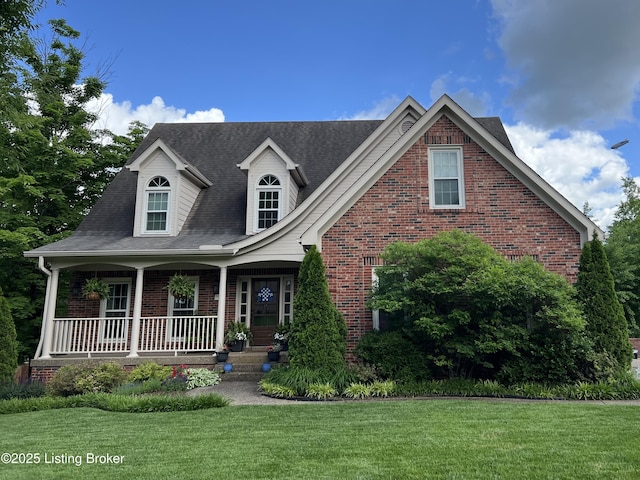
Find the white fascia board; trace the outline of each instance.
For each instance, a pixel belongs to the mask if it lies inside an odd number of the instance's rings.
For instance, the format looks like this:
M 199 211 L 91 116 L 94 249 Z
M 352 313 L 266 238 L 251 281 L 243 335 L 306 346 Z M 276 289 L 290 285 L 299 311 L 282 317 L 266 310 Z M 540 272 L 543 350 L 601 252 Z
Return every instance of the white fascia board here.
M 340 180 L 346 177 L 349 172 L 354 169 L 358 161 L 374 148 L 377 143 L 386 136 L 408 112 L 418 117 L 427 111 L 415 100 L 411 97 L 407 97 L 374 131 L 322 184 L 318 186 L 308 198 L 288 215 L 271 227 L 246 239 L 227 245 L 227 247 L 235 247 L 242 253 L 255 250 L 278 239 L 304 221 L 309 211 L 322 202 L 337 186 Z M 413 126 L 410 131 L 415 130 Z
M 140 171 L 145 162 L 158 150 L 164 152 L 173 163 L 178 171 L 183 171 L 193 183 L 201 187 L 210 187 L 213 183 L 194 166 L 187 161 L 164 142 L 160 139 L 157 139 L 135 160 L 130 164 L 125 166 L 133 172 Z
M 240 163 L 236 165 L 239 168 L 244 171 L 248 171 L 250 168 L 252 163 L 260 157 L 265 151 L 269 149 L 273 150 L 278 157 L 284 162 L 285 166 L 296 182 L 298 186 L 302 187 L 308 184 L 308 179 L 298 164 L 294 162 L 289 156 L 272 138 L 268 137 L 248 156 Z
M 201 246 L 200 248 L 192 249 L 178 249 L 172 250 L 168 249 L 140 250 L 102 250 L 80 251 L 76 250 L 72 251 L 53 251 L 47 252 L 27 251 L 22 254 L 26 257 L 33 258 L 41 257 L 50 258 L 77 257 L 121 257 L 144 256 L 163 256 L 186 255 L 203 255 L 226 256 L 234 255 L 238 249 L 230 248 L 210 248 L 213 246 Z

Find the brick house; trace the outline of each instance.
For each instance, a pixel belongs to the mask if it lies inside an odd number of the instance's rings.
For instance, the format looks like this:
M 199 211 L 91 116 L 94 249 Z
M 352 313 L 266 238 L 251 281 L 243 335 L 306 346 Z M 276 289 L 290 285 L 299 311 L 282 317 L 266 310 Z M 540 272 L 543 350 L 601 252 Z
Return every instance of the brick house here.
M 222 346 L 226 325 L 232 321 L 244 322 L 253 332 L 255 345 L 269 344 L 277 324 L 292 321 L 298 269 L 307 247 L 315 244 L 322 253 L 332 298 L 347 321 L 350 350 L 362 334 L 379 326 L 377 314 L 364 307 L 382 251 L 392 240 L 415 241 L 455 227 L 476 234 L 510 259 L 531 255 L 549 269 L 575 281 L 582 244 L 601 230 L 516 156 L 499 118 L 473 118 L 446 95 L 427 110 L 409 96 L 383 121 L 362 121 L 156 124 L 72 236 L 24 254 L 36 258 L 49 279 L 41 339 L 32 367 L 35 378 L 43 378 L 70 359 L 115 357 L 126 358 L 132 366 L 141 359 L 171 356 L 180 364 L 183 355 L 210 354 Z M 197 288 L 194 300 L 173 299 L 165 287 L 175 273 L 191 276 Z M 85 279 L 96 276 L 110 284 L 110 300 L 88 301 L 79 292 Z M 71 293 L 65 318 L 55 317 L 60 272 L 71 271 Z

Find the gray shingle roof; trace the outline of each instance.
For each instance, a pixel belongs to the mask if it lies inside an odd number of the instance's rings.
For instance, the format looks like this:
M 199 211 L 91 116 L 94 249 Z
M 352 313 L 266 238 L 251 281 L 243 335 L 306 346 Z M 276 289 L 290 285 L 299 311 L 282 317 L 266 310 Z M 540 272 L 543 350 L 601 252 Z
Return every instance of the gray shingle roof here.
M 156 140 L 160 139 L 210 180 L 214 185 L 202 190 L 179 235 L 175 237 L 132 237 L 133 231 L 137 174 L 123 167 L 73 235 L 67 238 L 31 252 L 44 255 L 48 252 L 97 251 L 167 249 L 171 250 L 192 249 L 204 244 L 225 245 L 245 238 L 245 222 L 247 177 L 237 166 L 265 140 L 270 137 L 295 163 L 299 164 L 309 180 L 309 184 L 300 189 L 298 203 L 304 201 L 383 121 L 370 121 L 205 123 L 156 124 L 127 163 L 132 162 Z M 500 141 L 513 151 L 499 117 L 476 119 Z

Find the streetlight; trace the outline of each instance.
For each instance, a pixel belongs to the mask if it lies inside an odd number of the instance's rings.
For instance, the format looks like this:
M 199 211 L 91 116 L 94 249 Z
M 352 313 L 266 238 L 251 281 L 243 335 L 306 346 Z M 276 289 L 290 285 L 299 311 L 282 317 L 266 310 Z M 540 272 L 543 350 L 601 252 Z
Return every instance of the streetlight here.
M 629 143 L 629 140 L 627 139 L 621 141 L 616 143 L 609 148 L 613 149 L 617 149 Z

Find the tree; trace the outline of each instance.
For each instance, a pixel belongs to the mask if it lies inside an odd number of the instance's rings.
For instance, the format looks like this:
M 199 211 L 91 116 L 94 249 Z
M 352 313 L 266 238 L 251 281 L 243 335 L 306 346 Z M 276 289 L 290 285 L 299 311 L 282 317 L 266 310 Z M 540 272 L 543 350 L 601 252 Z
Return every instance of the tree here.
M 622 307 L 615 292 L 614 281 L 609 266 L 604 248 L 599 239 L 594 235 L 593 241 L 587 243 L 583 248 L 580 261 L 580 268 L 576 285 L 579 300 L 582 305 L 587 324 L 587 332 L 592 341 L 595 353 L 601 356 L 601 359 L 610 358 L 614 363 L 614 370 L 625 371 L 629 368 L 632 350 L 630 344 L 627 324 Z
M 475 236 L 455 230 L 412 244 L 400 242 L 389 245 L 383 255 L 386 266 L 376 269 L 380 282 L 372 293 L 370 307 L 392 312 L 403 312 L 404 332 L 426 353 L 434 377 L 498 378 L 507 381 L 542 381 L 560 383 L 583 378 L 583 369 L 590 352 L 584 333 L 584 321 L 573 298 L 573 289 L 564 278 L 547 271 L 532 259 L 510 262 Z
M 289 360 L 292 367 L 304 367 L 314 370 L 324 370 L 335 371 L 345 366 L 346 340 L 346 325 L 341 314 L 331 300 L 330 294 L 326 280 L 324 266 L 321 256 L 316 247 L 312 246 L 306 254 L 300 268 L 298 280 L 298 291 L 294 299 L 294 316 L 289 343 Z
M 605 248 L 619 301 L 622 305 L 627 322 L 630 335 L 637 337 L 640 336 L 640 263 L 637 259 L 640 259 L 640 186 L 631 178 L 624 178 L 623 187 L 625 198 L 618 206 L 615 216 L 615 220 L 610 228 Z
M 107 131 L 92 130 L 97 115 L 86 109 L 87 102 L 99 98 L 106 84 L 96 76 L 82 76 L 83 53 L 73 45 L 80 35 L 62 20 L 53 20 L 48 23 L 52 33 L 51 41 L 46 43 L 28 35 L 36 29 L 31 20 L 43 2 L 14 1 L 0 3 L 1 21 L 0 39 L 2 75 L 0 85 L 0 285 L 4 290 L 17 327 L 20 355 L 33 354 L 39 336 L 45 285 L 45 280 L 33 259 L 24 259 L 22 252 L 65 237 L 75 229 L 135 148 L 146 131 L 140 124 L 132 125 L 129 136 L 116 136 Z M 8 27 L 13 35 L 5 35 Z
M 0 288 L 0 384 L 4 383 L 8 383 L 12 381 L 18 364 L 18 356 L 15 326 L 6 300 Z

